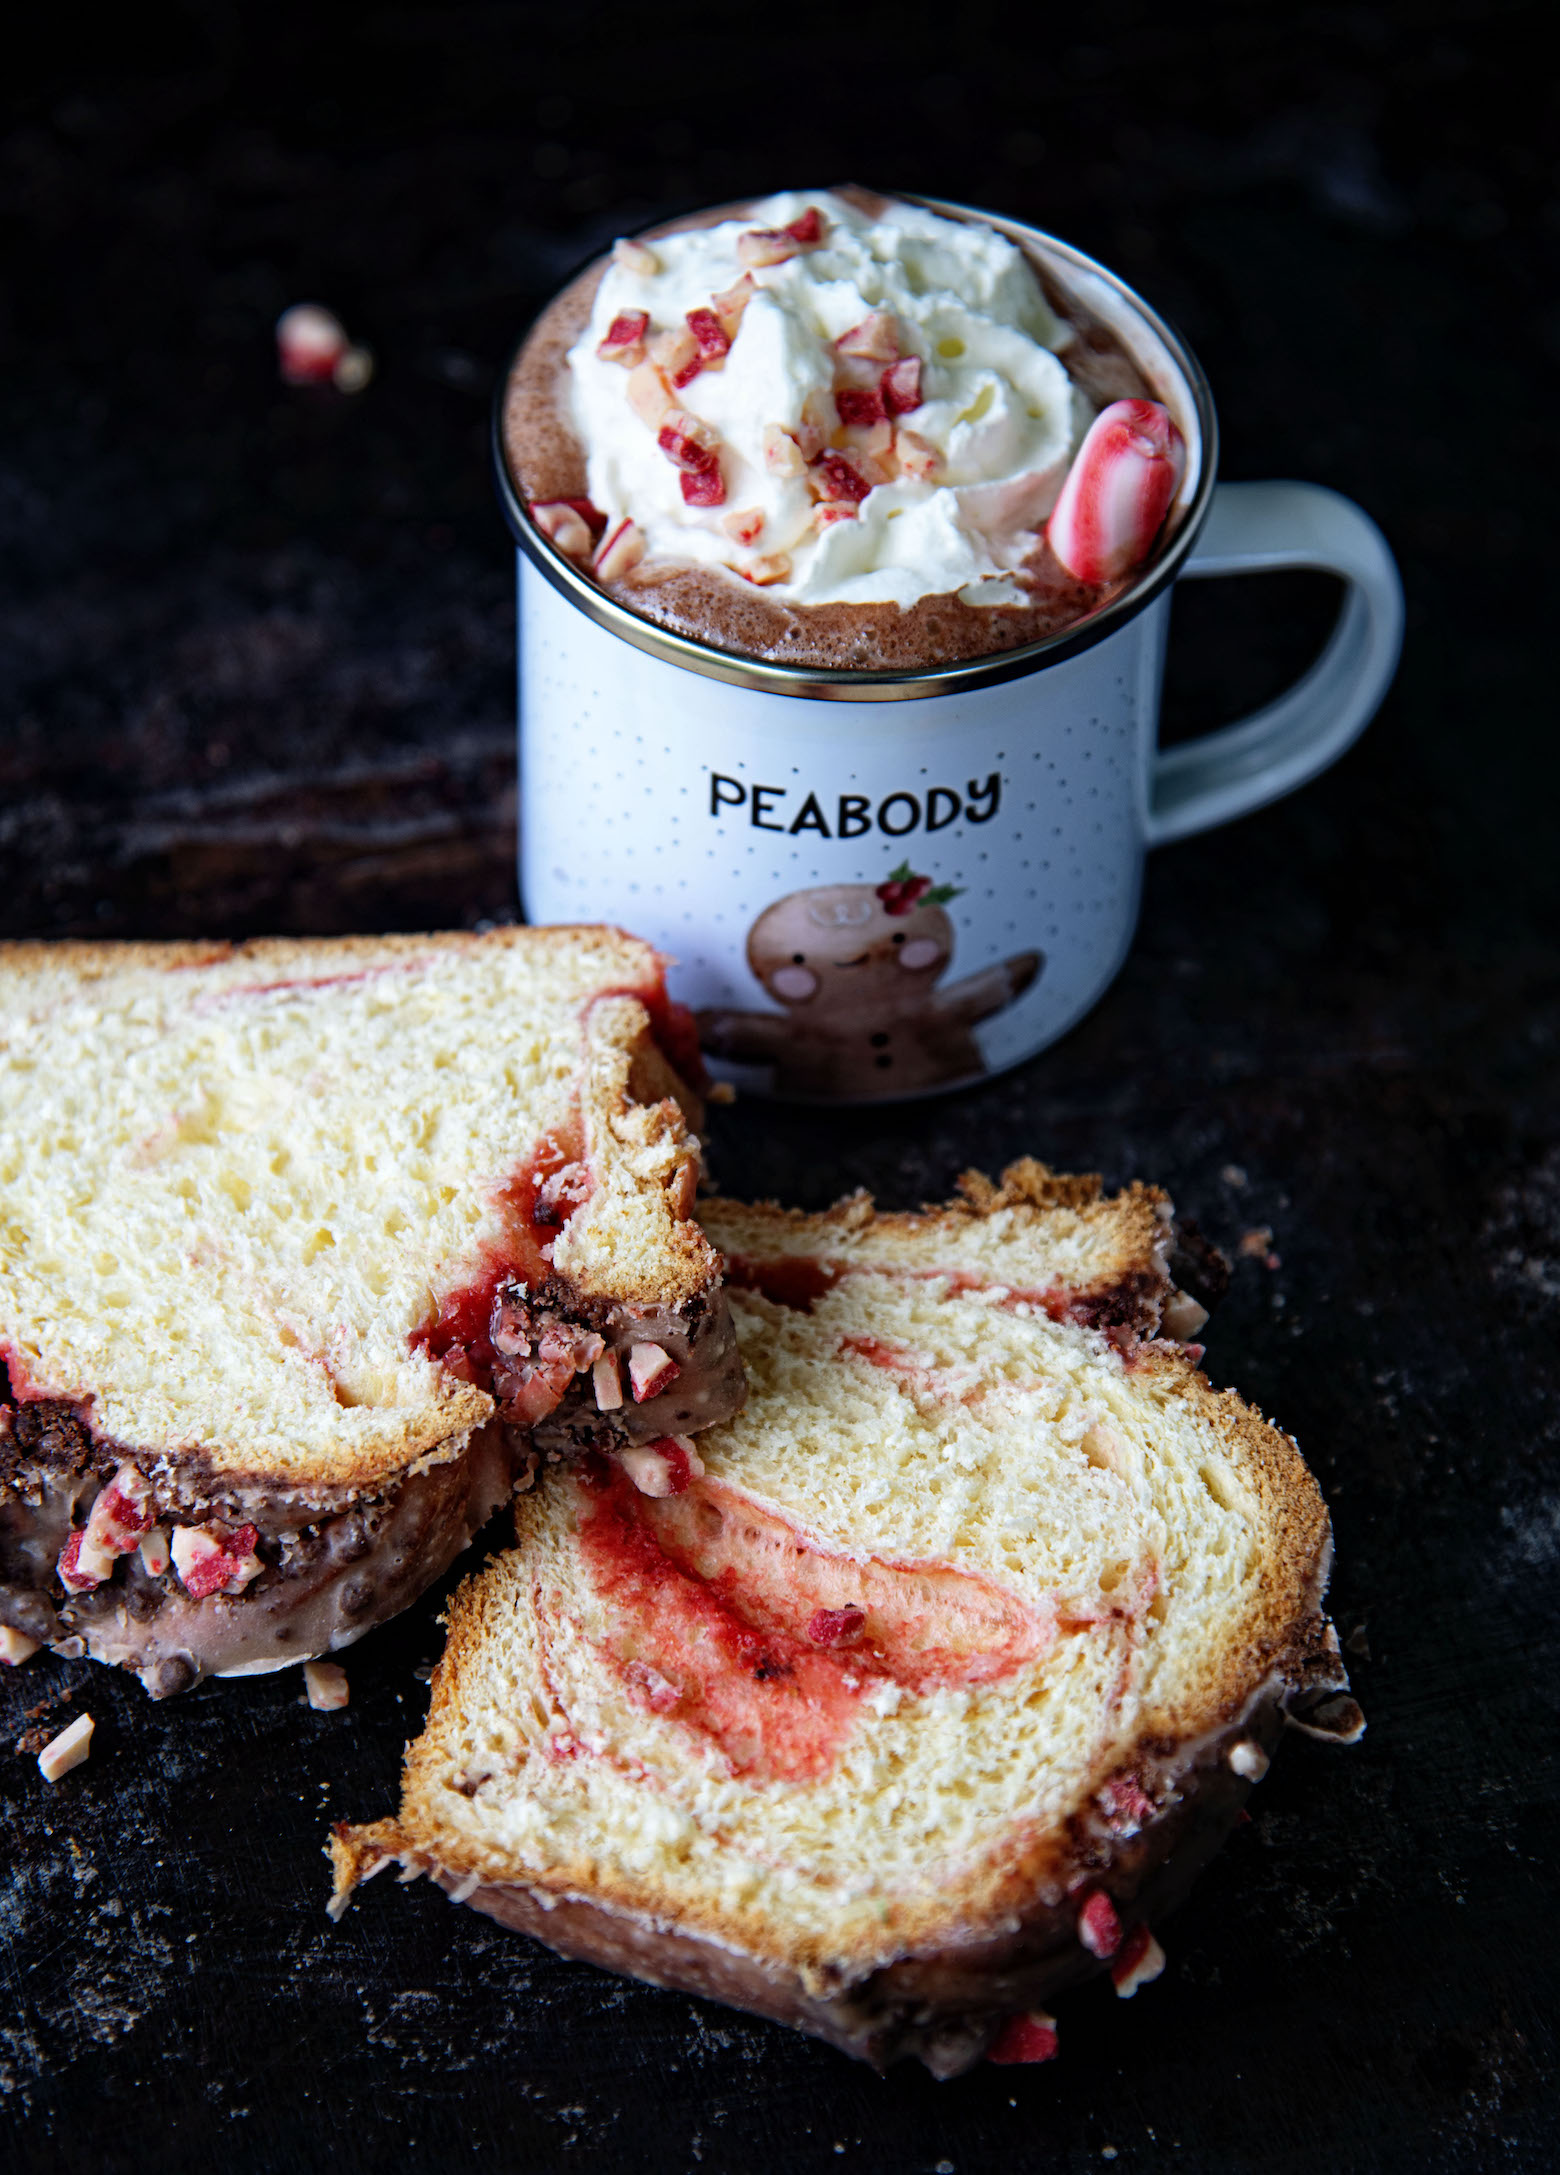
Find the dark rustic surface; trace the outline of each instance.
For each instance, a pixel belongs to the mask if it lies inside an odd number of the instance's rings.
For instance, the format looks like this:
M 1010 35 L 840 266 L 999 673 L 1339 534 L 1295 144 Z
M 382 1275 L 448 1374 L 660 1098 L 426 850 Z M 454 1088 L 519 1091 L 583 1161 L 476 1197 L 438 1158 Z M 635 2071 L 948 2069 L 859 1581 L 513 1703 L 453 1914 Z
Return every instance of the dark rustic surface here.
M 845 172 L 1032 216 L 1108 256 L 1184 326 L 1210 368 L 1226 428 L 1226 474 L 1315 476 L 1371 506 L 1403 559 L 1411 627 L 1400 683 L 1375 728 L 1331 776 L 1273 811 L 1156 858 L 1134 957 L 1100 1010 L 1053 1052 L 981 1091 L 906 1112 L 819 1122 L 745 1105 L 717 1123 L 724 1181 L 814 1204 L 859 1181 L 904 1204 L 1018 1152 L 1163 1182 L 1238 1261 L 1207 1363 L 1297 1430 L 1335 1506 L 1337 1612 L 1372 1728 L 1354 1753 L 1287 1745 L 1243 1829 L 1167 1933 L 1171 1973 L 1127 2006 L 1096 1989 L 1066 2003 L 1058 2064 L 937 2084 L 905 2070 L 884 2080 L 761 2024 L 565 1965 L 421 1888 L 370 1887 L 339 1929 L 323 1919 L 325 1820 L 385 1811 L 438 1641 L 436 1596 L 350 1654 L 351 1709 L 314 1715 L 291 1676 L 204 1689 L 159 1707 L 107 1671 L 43 1660 L 0 1684 L 1 1743 L 49 1698 L 98 1717 L 93 1759 L 56 1789 L 6 1754 L 0 2162 L 26 2170 L 520 2168 L 1542 2170 L 1555 2164 L 1557 1559 L 1560 1555 L 1560 969 L 1552 667 L 1538 637 L 1553 522 L 1560 217 L 1539 11 L 1451 6 L 1205 12 L 1193 31 L 1128 5 L 1091 35 L 966 0 L 938 38 L 928 15 L 496 8 L 121 10 L 111 31 L 56 8 L 46 51 L 8 55 L 0 198 L 9 282 L 0 314 L 0 932 L 131 934 L 408 927 L 513 911 L 510 565 L 483 466 L 491 372 L 528 311 L 597 240 L 668 206 Z M 1195 594 L 1178 608 L 1173 729 L 1235 714 L 1302 659 L 1328 603 L 1301 581 Z M 329 301 L 377 352 L 379 377 L 357 400 L 283 391 L 271 363 L 270 321 L 305 295 Z M 1277 1266 L 1238 1249 L 1266 1225 Z

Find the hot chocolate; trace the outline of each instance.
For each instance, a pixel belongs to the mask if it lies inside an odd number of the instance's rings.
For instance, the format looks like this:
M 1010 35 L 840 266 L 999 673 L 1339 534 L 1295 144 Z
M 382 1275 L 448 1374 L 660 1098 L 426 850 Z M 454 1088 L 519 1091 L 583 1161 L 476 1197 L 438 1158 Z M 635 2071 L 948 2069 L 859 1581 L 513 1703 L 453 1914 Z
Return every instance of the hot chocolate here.
M 509 473 L 535 527 L 623 606 L 712 648 L 794 666 L 910 672 L 1036 643 L 1097 611 L 1128 586 L 1175 518 L 1185 454 L 1179 433 L 1125 342 L 1040 260 L 991 227 L 854 190 L 792 194 L 698 215 L 625 243 L 581 274 L 544 313 L 520 352 L 506 390 L 502 433 Z

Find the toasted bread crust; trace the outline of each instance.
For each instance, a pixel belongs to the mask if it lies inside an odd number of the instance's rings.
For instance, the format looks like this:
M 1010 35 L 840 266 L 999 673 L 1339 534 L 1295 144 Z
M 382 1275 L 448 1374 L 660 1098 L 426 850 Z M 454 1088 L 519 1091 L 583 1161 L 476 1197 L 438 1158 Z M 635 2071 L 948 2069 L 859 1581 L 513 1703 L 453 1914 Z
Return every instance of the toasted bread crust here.
M 425 1732 L 408 1750 L 399 1819 L 335 1835 L 338 1910 L 357 1882 L 390 1858 L 565 1953 L 774 2016 L 879 2064 L 911 2052 L 945 2075 L 975 2060 L 1008 2014 L 1041 2001 L 1095 1966 L 1078 1944 L 1076 1891 L 1084 1881 L 1105 1885 L 1126 1927 L 1167 1907 L 1233 1824 L 1250 1783 L 1228 1761 L 1238 1741 L 1270 1751 L 1293 1699 L 1347 1683 L 1322 1603 L 1332 1547 L 1326 1506 L 1294 1443 L 1233 1392 L 1214 1390 L 1183 1347 L 1154 1335 L 1170 1282 L 1165 1262 L 1174 1235 L 1167 1197 L 1144 1185 L 1108 1201 L 1097 1178 L 1064 1178 L 1026 1159 L 996 1182 L 967 1173 L 958 1201 L 917 1214 L 882 1215 L 860 1194 L 818 1215 L 714 1200 L 706 1222 L 723 1248 L 870 1270 L 897 1254 L 912 1276 L 941 1274 L 949 1239 L 1058 1221 L 1092 1281 L 1065 1291 L 1052 1319 L 1109 1336 L 1089 1349 L 1117 1355 L 1143 1397 L 1210 1446 L 1203 1486 L 1236 1488 L 1249 1510 L 1259 1563 L 1174 1704 L 1144 1702 L 1130 1739 L 1104 1743 L 1062 1817 L 1007 1825 L 925 1897 L 896 1896 L 892 1936 L 833 1927 L 812 1935 L 775 1922 L 762 1900 L 746 1904 L 710 1880 L 691 1895 L 583 1838 L 543 1864 L 479 1842 L 450 1819 L 463 1715 L 480 1711 L 486 1656 L 502 1647 L 518 1611 L 541 1607 L 523 1591 L 546 1497 L 517 1506 L 518 1547 L 460 1590 Z M 1120 1829 L 1099 1812 L 1120 1776 L 1151 1780 L 1146 1816 Z M 1135 1335 L 1107 1310 L 1072 1304 L 1125 1285 L 1140 1297 Z M 755 1298 L 754 1314 L 779 1324 L 782 1308 Z
M 660 1163 L 676 1174 L 699 1157 L 699 1146 L 689 1129 L 703 1118 L 699 1099 L 658 1045 L 650 1005 L 660 991 L 663 963 L 650 946 L 615 929 L 586 925 L 327 939 L 261 938 L 236 942 L 33 940 L 0 943 L 0 979 L 23 985 L 65 972 L 81 983 L 114 978 L 129 970 L 175 973 L 236 963 L 262 972 L 321 971 L 495 948 L 550 953 L 566 959 L 582 945 L 601 955 L 605 978 L 621 983 L 590 995 L 581 1021 L 580 1118 L 588 1155 L 614 1180 L 633 1188 L 636 1162 Z M 660 1194 L 652 1245 L 624 1251 L 610 1219 L 583 1239 L 556 1271 L 555 1283 L 597 1312 L 607 1302 L 682 1309 L 701 1301 L 719 1305 L 720 1258 L 669 1188 Z M 309 1478 L 321 1500 L 380 1487 L 444 1461 L 495 1414 L 494 1401 L 484 1389 L 450 1375 L 434 1381 L 420 1410 L 376 1409 L 372 1429 L 331 1445 Z M 222 1441 L 163 1443 L 104 1428 L 96 1414 L 93 1384 L 45 1381 L 33 1392 L 68 1403 L 109 1458 L 183 1468 L 201 1488 L 297 1489 L 299 1480 Z M 653 1088 L 657 1099 L 647 1105 L 638 1091 Z M 7 1358 L 0 1310 L 0 1360 Z
M 126 1260 L 160 1227 L 173 1292 L 151 1340 L 125 1333 L 85 1279 L 95 1249 L 33 1267 L 58 1194 L 6 1181 L 0 1254 L 0 1606 L 169 1690 L 226 1665 L 257 1666 L 274 1631 L 276 1664 L 358 1634 L 441 1574 L 533 1452 L 516 1446 L 493 1495 L 491 1442 L 505 1434 L 487 1375 L 425 1348 L 417 1312 L 469 1301 L 485 1334 L 496 1281 L 511 1274 L 510 1235 L 529 1265 L 542 1227 L 502 1205 L 540 1147 L 589 1166 L 584 1200 L 541 1251 L 550 1318 L 585 1323 L 614 1352 L 659 1335 L 680 1371 L 672 1392 L 625 1406 L 610 1424 L 629 1439 L 704 1426 L 738 1407 L 744 1388 L 715 1251 L 690 1215 L 699 1168 L 699 1100 L 656 1037 L 672 1022 L 658 953 L 615 928 L 563 927 L 304 940 L 0 944 L 0 1056 L 23 1113 L 36 1085 L 35 1164 L 17 1151 L 13 1169 L 73 1169 L 56 1136 L 80 1136 L 68 1154 L 130 1177 L 113 1197 L 108 1252 Z M 239 1096 L 278 1029 L 247 1000 L 347 983 L 373 1001 L 294 1018 L 287 1083 L 319 1062 L 329 1122 L 348 1143 L 328 1180 L 351 1205 L 365 1192 L 395 1213 L 386 1234 L 409 1231 L 410 1289 L 389 1312 L 380 1281 L 360 1282 L 355 1316 L 330 1287 L 292 1311 L 297 1256 L 260 1241 L 246 1281 L 217 1279 L 253 1193 L 267 1199 L 262 1167 L 223 1162 L 212 1190 L 235 1205 L 199 1226 L 185 1206 L 197 1182 L 160 1176 L 164 1111 L 182 1121 L 190 1019 L 239 1019 L 209 1063 L 216 1096 Z M 191 1605 L 172 1570 L 149 1582 L 121 1561 L 93 1588 L 62 1599 L 56 1560 L 119 1465 L 134 1466 L 163 1525 L 255 1525 L 265 1569 L 243 1596 Z M 350 1084 L 366 1047 L 413 1131 L 459 1074 L 429 1069 L 497 1043 L 486 1130 L 460 1133 L 461 1157 L 441 1168 L 434 1147 L 422 1192 L 404 1176 L 377 1198 L 354 1159 L 367 1105 Z M 348 1518 L 390 1531 L 370 1582 L 362 1562 L 327 1595 L 312 1563 L 319 1533 Z M 566 1388 L 545 1447 L 567 1446 L 598 1418 L 588 1372 Z M 240 1325 L 269 1324 L 264 1365 L 229 1378 L 221 1366 Z M 275 1386 L 290 1364 L 327 1388 L 308 1411 L 308 1436 Z M 333 1364 L 336 1336 L 380 1338 L 363 1388 Z M 519 1033 L 457 1043 L 507 1001 Z M 376 1269 L 391 1250 L 359 1216 L 357 1259 Z M 452 1237 L 422 1238 L 439 1200 L 460 1203 Z M 144 1103 L 131 1080 L 146 1051 L 165 1060 Z M 422 1036 L 418 1018 L 454 1022 L 443 1042 Z M 541 1025 L 527 1044 L 527 1003 Z M 30 1064 L 41 1045 L 53 1069 Z
M 1180 1763 L 1183 1747 L 1204 1745 L 1239 1727 L 1262 1686 L 1276 1699 L 1316 1684 L 1318 1656 L 1337 1657 L 1321 1606 L 1331 1554 L 1329 1520 L 1320 1492 L 1294 1445 L 1231 1391 L 1215 1391 L 1179 1349 L 1148 1344 L 1135 1360 L 1172 1397 L 1186 1400 L 1215 1429 L 1221 1446 L 1259 1498 L 1264 1570 L 1254 1604 L 1218 1650 L 1208 1652 L 1195 1698 L 1181 1707 L 1149 1711 L 1131 1746 L 1113 1745 L 1100 1769 L 1082 1778 L 1072 1819 L 1080 1820 L 1111 1774 L 1125 1767 Z M 400 1819 L 410 1849 L 459 1878 L 494 1879 L 503 1869 L 447 1832 L 440 1812 L 453 1744 L 441 1724 L 454 1725 L 471 1702 L 489 1642 L 503 1637 L 510 1601 L 501 1561 L 464 1584 L 452 1608 L 446 1650 L 436 1672 L 429 1727 L 408 1749 Z M 882 1967 L 876 1949 L 854 1952 L 839 1940 L 780 1944 L 762 1909 L 746 1910 L 710 1893 L 692 1907 L 658 1892 L 651 1875 L 627 1876 L 583 1848 L 579 1857 L 527 1878 L 527 1887 L 549 1895 L 591 1895 L 615 1913 L 640 1913 L 740 1951 L 769 1969 L 790 1969 L 800 1955 L 803 1971 L 853 1980 Z M 982 1858 L 918 1908 L 901 1908 L 895 1936 L 910 1951 L 940 1950 L 1064 1887 L 1076 1850 L 1070 1827 L 1028 1826 L 993 1837 Z M 524 1558 L 528 1524 L 543 1511 L 539 1495 L 517 1502 L 517 1561 Z
M 940 2079 L 958 2075 L 978 2061 L 1010 2015 L 1044 2005 L 1100 1968 L 1078 1939 L 1076 1890 L 1083 1882 L 1107 1887 L 1126 1933 L 1156 1923 L 1176 1904 L 1239 1819 L 1252 1785 L 1228 1764 L 1237 1743 L 1271 1753 L 1282 1731 L 1288 1685 L 1280 1676 L 1263 1685 L 1226 1727 L 1162 1766 L 1168 1801 L 1159 1817 L 1127 1839 L 1104 1847 L 1082 1819 L 1072 1825 L 1070 1852 L 1053 1860 L 1050 1880 L 1016 1882 L 1012 1906 L 1000 1917 L 950 1914 L 940 1939 L 854 1971 L 847 1956 L 808 1968 L 693 1922 L 685 1911 L 670 1916 L 610 1897 L 586 1868 L 582 1886 L 488 1877 L 430 1839 L 406 1816 L 357 1826 L 338 1822 L 325 1848 L 334 1870 L 330 1914 L 339 1919 L 357 1887 L 394 1862 L 405 1877 L 428 1876 L 450 1896 L 574 1959 L 741 2008 L 802 2031 L 882 2070 L 901 2058 L 918 2058 Z
M 726 1254 L 756 1266 L 775 1258 L 809 1258 L 835 1274 L 895 1265 L 895 1252 L 910 1248 L 934 1256 L 946 1246 L 950 1269 L 962 1258 L 978 1260 L 991 1235 L 1000 1229 L 1006 1265 L 986 1268 L 986 1279 L 1000 1282 L 1027 1251 L 1047 1252 L 1058 1236 L 1069 1264 L 1056 1263 L 1051 1285 L 1076 1319 L 1152 1335 L 1173 1285 L 1167 1264 L 1175 1242 L 1172 1205 L 1163 1190 L 1137 1181 L 1109 1197 L 1098 1174 L 1061 1174 L 1029 1156 L 1009 1164 L 998 1182 L 972 1168 L 958 1179 L 958 1199 L 908 1212 L 881 1211 L 863 1189 L 817 1214 L 765 1202 L 749 1205 L 714 1196 L 700 1207 L 705 1229 Z

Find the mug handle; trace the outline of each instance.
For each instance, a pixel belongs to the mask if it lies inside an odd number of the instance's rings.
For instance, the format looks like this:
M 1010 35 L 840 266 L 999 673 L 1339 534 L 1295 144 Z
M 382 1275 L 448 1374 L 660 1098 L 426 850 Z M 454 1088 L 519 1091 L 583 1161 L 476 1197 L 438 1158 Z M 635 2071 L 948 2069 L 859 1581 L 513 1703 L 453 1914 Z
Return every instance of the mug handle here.
M 1349 588 L 1326 649 L 1304 676 L 1275 700 L 1230 726 L 1156 754 L 1151 777 L 1146 833 L 1148 845 L 1163 844 L 1236 818 L 1300 787 L 1332 763 L 1360 735 L 1391 683 L 1401 647 L 1404 618 L 1402 586 L 1394 560 L 1380 530 L 1358 506 L 1330 489 L 1309 483 L 1278 481 L 1218 485 L 1204 529 L 1182 572 L 1186 579 L 1292 568 L 1313 568 L 1341 575 Z

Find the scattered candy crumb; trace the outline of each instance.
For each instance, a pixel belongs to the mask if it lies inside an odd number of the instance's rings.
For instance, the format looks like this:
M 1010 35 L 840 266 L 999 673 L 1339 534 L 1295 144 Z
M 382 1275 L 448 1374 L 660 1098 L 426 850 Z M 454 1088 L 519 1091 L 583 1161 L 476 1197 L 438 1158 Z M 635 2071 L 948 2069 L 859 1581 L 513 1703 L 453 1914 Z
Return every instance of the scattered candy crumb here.
M 346 1707 L 349 1702 L 349 1686 L 345 1670 L 332 1662 L 312 1660 L 303 1665 L 309 1706 L 320 1711 L 335 1711 Z
M 38 1765 L 45 1779 L 53 1784 L 88 1758 L 95 1724 L 91 1714 L 83 1714 L 47 1743 L 38 1756 Z
M 1119 1998 L 1130 1999 L 1142 1985 L 1149 1983 L 1164 1971 L 1166 1963 L 1165 1953 L 1146 1925 L 1138 1925 L 1128 1937 L 1111 1969 L 1112 1982 Z
M 1281 1257 L 1272 1250 L 1272 1230 L 1265 1226 L 1248 1228 L 1242 1235 L 1239 1242 L 1239 1252 L 1244 1257 L 1262 1260 L 1267 1268 L 1274 1271 L 1281 1266 Z
M 986 2061 L 1000 2065 L 1040 2063 L 1055 2059 L 1059 2045 L 1055 2017 L 1042 2009 L 1009 2017 L 987 2051 Z
M 351 344 L 344 327 L 332 312 L 317 304 L 302 303 L 285 310 L 275 325 L 279 370 L 284 382 L 291 385 L 330 384 L 345 394 L 361 391 L 373 377 L 374 363 L 370 350 Z

